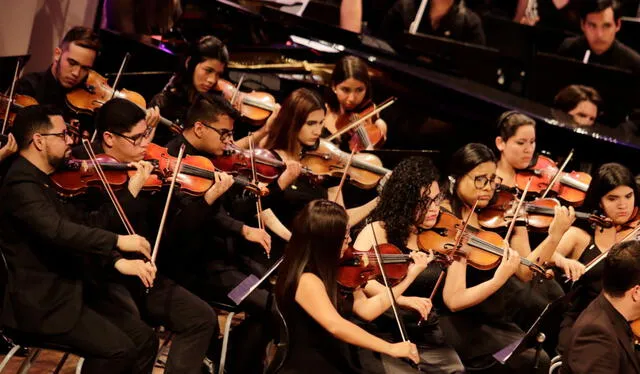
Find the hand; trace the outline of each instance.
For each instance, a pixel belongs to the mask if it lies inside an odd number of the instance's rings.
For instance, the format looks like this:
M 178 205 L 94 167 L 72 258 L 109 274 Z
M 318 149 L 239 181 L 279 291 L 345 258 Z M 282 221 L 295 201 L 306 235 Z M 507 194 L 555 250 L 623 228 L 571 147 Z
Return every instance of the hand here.
M 265 124 L 263 128 L 265 135 L 269 133 L 271 129 L 273 123 L 275 119 L 278 115 L 281 108 L 280 104 L 276 103 L 274 107 L 274 109 L 270 116 L 268 117 Z
M 427 320 L 429 314 L 432 308 L 432 303 L 429 298 L 415 297 L 409 297 L 400 295 L 396 300 L 398 306 L 402 307 L 406 309 L 412 309 L 420 313 L 423 320 Z
M 139 235 L 134 234 L 132 235 L 118 235 L 117 244 L 117 248 L 123 252 L 142 253 L 146 258 L 151 259 L 150 250 L 151 250 L 150 243 L 143 237 Z
M 512 249 L 508 249 L 509 253 L 509 258 L 507 261 L 506 257 L 503 257 L 494 275 L 494 278 L 499 280 L 503 283 L 507 281 L 508 278 L 515 274 L 520 264 L 520 255 L 516 251 Z
M 407 276 L 413 277 L 417 277 L 420 273 L 426 269 L 431 261 L 435 258 L 434 254 L 429 250 L 428 254 L 422 251 L 412 251 L 410 255 L 413 261 L 408 268 Z
M 531 26 L 535 26 L 539 20 L 541 18 L 537 17 L 531 18 L 532 17 L 523 16 L 519 21 L 520 24 Z
M 136 172 L 129 180 L 128 184 L 128 188 L 131 194 L 135 197 L 137 196 L 147 181 L 150 177 L 154 169 L 153 164 L 147 161 L 141 161 L 131 163 L 128 165 L 136 168 Z
M 281 175 L 278 180 L 279 187 L 283 190 L 289 186 L 298 178 L 302 171 L 302 167 L 300 163 L 296 161 L 290 160 L 285 161 L 286 169 Z
M 390 356 L 398 358 L 407 358 L 411 359 L 414 363 L 418 364 L 420 361 L 420 359 L 416 345 L 412 343 L 407 341 L 408 342 L 402 342 L 390 344 L 390 347 L 387 353 Z
M 146 115 L 145 120 L 147 124 L 147 126 L 154 128 L 156 128 L 160 120 L 160 111 L 158 106 L 153 107 L 146 110 Z
M 271 247 L 271 237 L 264 229 L 260 229 L 251 227 L 245 225 L 242 229 L 242 234 L 244 238 L 248 241 L 260 244 L 265 250 L 269 255 Z
M 7 143 L 0 148 L 0 161 L 1 161 L 7 158 L 13 154 L 18 151 L 17 143 L 14 136 L 10 133 L 7 138 Z
M 576 281 L 584 274 L 585 270 L 585 265 L 575 260 L 562 257 L 561 259 L 556 259 L 556 266 L 564 270 L 564 272 L 568 279 L 573 280 L 571 281 Z
M 569 229 L 575 220 L 575 212 L 574 208 L 570 206 L 569 208 L 563 206 L 557 205 L 554 209 L 554 218 L 550 225 L 548 232 L 549 236 L 559 241 L 567 230 Z
M 216 172 L 214 177 L 215 183 L 205 192 L 204 198 L 208 205 L 211 205 L 221 196 L 233 185 L 234 181 L 233 177 L 227 173 L 221 172 Z
M 153 286 L 153 282 L 155 278 L 157 269 L 153 263 L 140 260 L 119 259 L 114 265 L 114 266 L 120 273 L 125 275 L 136 276 L 140 278 L 145 287 L 150 288 Z

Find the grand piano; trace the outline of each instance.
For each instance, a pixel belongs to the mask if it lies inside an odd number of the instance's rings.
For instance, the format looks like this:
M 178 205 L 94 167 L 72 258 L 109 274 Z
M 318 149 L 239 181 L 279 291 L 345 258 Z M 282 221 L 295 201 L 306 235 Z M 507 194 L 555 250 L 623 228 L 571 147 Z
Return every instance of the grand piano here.
M 332 64 L 343 54 L 352 54 L 367 60 L 372 68 L 374 98 L 378 103 L 392 95 L 400 99 L 382 114 L 389 125 L 389 139 L 385 148 L 400 150 L 440 150 L 436 159 L 443 167 L 453 150 L 469 142 L 493 144 L 496 134 L 496 120 L 503 111 L 514 110 L 527 114 L 537 120 L 538 148 L 560 159 L 574 149 L 575 155 L 567 169 L 589 171 L 605 162 L 621 162 L 638 174 L 640 167 L 635 161 L 640 153 L 640 140 L 633 120 L 637 97 L 636 77 L 624 71 L 580 64 L 536 51 L 525 61 L 494 47 L 482 47 L 421 35 L 407 35 L 392 44 L 372 37 L 351 33 L 316 20 L 291 14 L 270 6 L 248 8 L 227 0 L 204 2 L 199 13 L 186 12 L 181 28 L 189 40 L 210 32 L 226 42 L 231 53 L 229 76 L 233 81 L 245 74 L 246 87 L 271 91 L 279 100 L 301 85 L 323 90 L 327 89 Z M 147 98 L 159 90 L 180 62 L 179 52 L 168 43 L 136 36 L 126 36 L 102 29 L 105 50 L 102 56 L 111 56 L 110 61 L 102 60 L 99 67 L 105 71 L 117 71 L 120 56 L 129 50 L 133 55 L 132 61 L 152 62 L 152 66 L 129 66 L 129 72 L 149 70 L 160 72 L 155 75 L 135 75 L 123 78 L 121 86 L 141 91 Z M 576 127 L 569 116 L 549 106 L 553 96 L 545 98 L 564 84 L 563 78 L 574 79 L 581 72 L 597 87 L 598 82 L 605 81 L 601 89 L 609 92 L 612 78 L 627 85 L 612 87 L 630 101 L 611 100 L 616 104 L 605 107 L 607 123 L 599 123 L 591 127 Z M 540 67 L 564 69 L 560 71 L 543 71 Z

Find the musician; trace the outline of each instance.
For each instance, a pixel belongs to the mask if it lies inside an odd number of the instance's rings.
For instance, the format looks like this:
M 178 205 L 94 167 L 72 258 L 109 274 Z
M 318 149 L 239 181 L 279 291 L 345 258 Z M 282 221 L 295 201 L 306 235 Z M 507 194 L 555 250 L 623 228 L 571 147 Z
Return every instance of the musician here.
M 602 275 L 603 291 L 580 315 L 572 329 L 567 351 L 563 355 L 561 373 L 573 374 L 586 373 L 592 374 L 605 373 L 640 373 L 640 362 L 634 347 L 635 337 L 628 323 L 640 319 L 640 288 L 640 243 L 635 240 L 614 244 L 605 260 Z
M 123 257 L 124 253 L 139 253 L 149 256 L 150 246 L 147 240 L 137 235 L 120 235 L 95 227 L 115 218 L 112 209 L 95 212 L 73 210 L 61 203 L 52 187 L 50 176 L 70 152 L 71 138 L 60 113 L 41 106 L 29 106 L 18 113 L 12 130 L 16 137 L 19 154 L 11 166 L 0 191 L 2 202 L 0 216 L 0 245 L 8 263 L 8 281 L 2 313 L 2 324 L 7 329 L 24 334 L 34 341 L 66 345 L 85 358 L 83 372 L 110 373 L 150 372 L 155 360 L 158 342 L 152 329 L 141 330 L 137 341 L 106 317 L 88 306 L 83 299 L 82 264 L 77 257 L 91 254 L 101 257 L 111 268 L 124 275 L 137 277 L 147 286 L 154 284 L 156 271 L 154 266 L 139 259 L 130 260 Z M 128 187 L 133 195 L 139 190 L 134 177 Z
M 302 88 L 291 93 L 284 102 L 280 111 L 264 140 L 264 148 L 271 149 L 284 161 L 300 161 L 302 157 L 302 152 L 318 146 L 324 125 L 326 108 L 320 96 L 313 91 Z M 299 177 L 296 182 L 283 191 L 282 201 L 263 212 L 264 221 L 267 227 L 284 241 L 288 241 L 291 235 L 289 230 L 297 212 L 311 200 L 323 198 L 342 202 L 342 194 L 337 187 L 329 187 L 313 184 L 308 178 Z M 367 216 L 376 205 L 377 200 L 373 199 L 367 203 L 347 210 L 349 216 L 350 224 L 355 225 Z M 283 243 L 279 240 L 274 242 L 274 249 L 281 248 Z
M 248 224 L 256 214 L 255 200 L 245 198 L 246 194 L 241 189 L 232 187 L 214 204 L 216 209 L 204 227 L 196 226 L 172 235 L 172 239 L 176 244 L 169 247 L 180 251 L 168 253 L 163 259 L 162 268 L 171 271 L 172 278 L 208 302 L 229 302 L 227 295 L 230 291 L 251 274 L 262 277 L 263 273 L 251 266 L 253 256 L 266 257 L 271 248 L 271 236 L 264 230 L 252 227 Z M 229 102 L 216 95 L 204 94 L 198 96 L 186 115 L 185 130 L 167 144 L 169 154 L 176 156 L 182 143 L 186 145 L 185 154 L 209 157 L 222 157 L 225 147 L 232 142 L 234 121 L 239 115 Z M 231 335 L 226 372 L 262 372 L 262 360 L 258 359 L 263 355 L 271 333 L 269 326 L 270 316 L 266 311 L 269 295 L 267 290 L 261 287 L 252 292 L 240 305 L 248 315 L 240 325 L 235 327 Z M 289 161 L 286 169 L 276 182 L 269 184 L 269 196 L 262 200 L 265 207 L 269 207 L 269 200 L 278 198 L 282 191 L 296 179 L 300 171 L 299 163 Z M 242 243 L 235 239 L 240 237 L 248 242 Z M 246 360 L 247 354 L 257 359 Z M 247 217 L 245 211 L 251 212 Z M 233 217 L 244 218 L 239 220 Z
M 103 306 L 103 312 L 112 314 L 116 317 L 124 309 L 155 323 L 160 323 L 175 334 L 172 343 L 166 366 L 166 371 L 184 373 L 199 373 L 206 351 L 214 359 L 217 346 L 217 334 L 218 328 L 216 314 L 208 304 L 168 278 L 158 275 L 156 282 L 148 293 L 129 283 L 116 279 L 107 285 L 95 302 Z M 142 161 L 153 136 L 153 129 L 145 122 L 145 111 L 126 99 L 112 99 L 103 105 L 96 119 L 99 143 L 95 148 L 96 153 L 103 153 L 113 157 L 120 162 L 142 162 L 146 177 L 143 181 L 147 180 L 153 170 L 152 163 Z M 179 199 L 173 199 L 167 220 L 169 224 L 165 228 L 165 236 L 168 237 L 190 225 L 198 226 L 204 220 L 212 204 L 234 183 L 230 176 L 221 173 L 218 180 L 201 198 L 185 203 Z M 155 240 L 167 194 L 144 191 L 135 196 L 134 201 L 121 202 L 134 229 L 145 237 Z M 104 197 L 90 196 L 95 203 L 104 203 Z M 163 250 L 172 251 L 161 246 L 158 260 L 160 263 Z M 83 157 L 82 152 L 76 151 L 76 155 Z M 115 229 L 122 230 L 122 223 Z M 110 299 L 102 302 L 106 298 Z
M 288 352 L 280 373 L 359 373 L 363 371 L 353 359 L 350 344 L 394 357 L 408 358 L 417 364 L 420 360 L 416 345 L 410 342 L 390 343 L 366 332 L 348 320 L 352 314 L 366 320 L 374 319 L 390 307 L 390 300 L 385 291 L 368 299 L 361 288 L 351 292 L 340 289 L 336 280 L 338 260 L 347 248 L 350 240 L 347 211 L 336 203 L 325 200 L 313 200 L 300 211 L 293 222 L 291 239 L 287 246 L 275 292 L 278 306 L 288 326 Z M 406 278 L 393 288 L 394 294 L 400 295 L 415 278 L 428 264 L 426 253 L 416 253 L 412 255 L 415 263 L 410 265 Z
M 445 283 L 442 293 L 446 314 L 440 321 L 447 341 L 454 347 L 467 368 L 492 367 L 491 372 L 522 370 L 532 368 L 535 352 L 529 350 L 509 359 L 504 367 L 497 364 L 492 355 L 523 336 L 523 331 L 512 321 L 514 312 L 521 306 L 522 295 L 527 289 L 519 282 L 510 276 L 514 274 L 522 281 L 531 281 L 532 275 L 531 270 L 519 264 L 521 256 L 540 266 L 551 258 L 556 246 L 575 218 L 572 208 L 556 207 L 554 220 L 550 226 L 547 237 L 533 252 L 516 246 L 518 233 L 514 232 L 510 242 L 515 250 L 509 250 L 509 260 L 503 259 L 496 271 L 483 271 L 467 266 L 466 260 L 454 261 L 448 269 Z M 470 211 L 476 201 L 479 210 L 487 206 L 501 180 L 496 174 L 496 160 L 492 150 L 483 144 L 470 143 L 453 153 L 449 171 L 448 199 L 442 205 L 451 210 L 458 218 L 467 219 L 471 227 L 479 227 L 477 212 Z M 540 370 L 544 370 L 548 357 L 542 353 Z
M 566 39 L 558 49 L 558 54 L 582 61 L 585 59 L 585 52 L 590 51 L 588 62 L 612 66 L 638 73 L 640 72 L 640 54 L 617 40 L 616 35 L 621 26 L 620 3 L 616 0 L 596 0 L 584 3 L 580 10 L 581 26 L 583 35 Z
M 501 180 L 501 188 L 513 190 L 516 186 L 516 172 L 527 168 L 531 163 L 534 156 L 536 145 L 535 121 L 528 116 L 514 111 L 509 111 L 502 114 L 498 120 L 498 134 L 495 139 L 495 145 L 500 154 L 497 166 L 496 174 Z
M 598 116 L 598 110 L 602 103 L 602 99 L 598 91 L 591 87 L 582 85 L 571 85 L 560 90 L 554 99 L 554 107 L 567 113 L 573 117 L 574 122 L 580 126 L 590 126 L 594 125 Z
M 613 221 L 614 226 L 610 228 L 604 228 L 597 225 L 575 225 L 567 231 L 560 242 L 554 255 L 551 260 L 565 269 L 565 273 L 568 278 L 577 282 L 574 287 L 578 289 L 562 322 L 559 335 L 559 350 L 567 349 L 570 330 L 578 316 L 586 307 L 602 290 L 601 284 L 603 264 L 599 263 L 585 275 L 585 265 L 602 253 L 607 251 L 626 234 L 625 230 L 619 231 L 624 226 L 635 222 L 639 203 L 637 199 L 638 189 L 632 173 L 625 167 L 616 163 L 609 163 L 601 166 L 594 175 L 586 195 L 582 210 L 604 215 Z
M 155 95 L 149 103 L 149 106 L 157 106 L 165 117 L 183 123 L 188 110 L 198 93 L 204 93 L 221 94 L 218 88 L 218 81 L 223 74 L 229 61 L 229 54 L 225 45 L 217 38 L 207 34 L 191 45 L 184 63 L 184 67 L 174 74 L 161 92 Z M 270 122 L 276 115 L 272 115 L 263 127 L 252 134 L 253 140 L 256 144 L 266 135 Z M 163 143 L 171 138 L 163 129 L 158 135 L 158 142 Z M 248 148 L 248 139 L 239 139 L 236 144 L 244 148 Z M 277 105 L 274 113 L 277 114 Z
M 362 59 L 354 56 L 343 56 L 336 64 L 332 74 L 331 83 L 331 90 L 327 96 L 327 114 L 325 118 L 325 129 L 329 136 L 339 131 L 336 127 L 338 120 L 349 119 L 350 114 L 358 114 L 373 104 L 372 86 L 367 65 Z M 387 125 L 385 121 L 378 116 L 374 116 L 372 121 L 382 134 L 384 142 L 387 135 Z M 341 148 L 346 151 L 350 151 L 348 146 L 348 142 L 351 136 L 343 135 Z M 371 144 L 367 149 L 373 149 L 374 144 Z M 353 121 L 347 120 L 344 124 L 348 124 Z M 353 134 L 352 130 L 349 134 Z
M 419 250 L 418 239 L 419 231 L 432 228 L 436 222 L 442 197 L 438 182 L 439 173 L 430 159 L 423 157 L 412 157 L 401 162 L 395 167 L 389 179 L 384 185 L 378 205 L 370 215 L 372 222 L 361 230 L 353 246 L 357 250 L 367 251 L 375 244 L 391 243 L 407 253 Z M 429 373 L 464 373 L 464 367 L 455 351 L 444 342 L 442 332 L 439 326 L 436 313 L 433 309 L 421 328 L 416 323 L 421 314 L 402 313 L 406 322 L 410 340 L 418 345 L 422 370 Z M 401 308 L 431 310 L 431 299 L 424 305 L 423 297 L 428 297 L 434 288 L 441 270 L 441 265 L 431 261 L 429 266 L 422 272 L 404 294 L 396 299 Z M 367 296 L 383 291 L 377 282 L 370 281 L 364 289 Z M 388 360 L 383 357 L 383 362 L 388 372 L 396 372 L 400 363 L 395 360 Z M 381 321 L 376 321 L 380 330 L 389 330 L 388 322 L 380 317 Z
M 420 33 L 449 38 L 463 42 L 484 45 L 486 41 L 480 17 L 465 6 L 464 2 L 460 0 L 430 0 L 427 5 L 418 29 Z M 380 30 L 385 33 L 381 37 L 393 39 L 398 37 L 405 31 L 409 29 L 416 16 L 422 0 L 397 0 L 384 19 Z

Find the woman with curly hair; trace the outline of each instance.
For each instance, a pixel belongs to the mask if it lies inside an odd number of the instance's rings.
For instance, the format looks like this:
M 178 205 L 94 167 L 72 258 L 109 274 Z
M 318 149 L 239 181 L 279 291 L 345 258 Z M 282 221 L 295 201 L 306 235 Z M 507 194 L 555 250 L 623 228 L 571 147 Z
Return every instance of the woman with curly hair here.
M 420 231 L 433 227 L 438 217 L 441 195 L 438 183 L 439 173 L 429 158 L 413 157 L 405 160 L 397 165 L 383 189 L 378 205 L 369 217 L 372 221 L 359 234 L 354 245 L 355 250 L 368 250 L 376 243 L 390 243 L 409 253 L 418 251 L 417 235 Z M 423 298 L 431 293 L 442 268 L 432 261 L 406 293 L 421 297 L 398 296 L 397 301 L 399 306 L 408 309 L 413 309 L 422 313 L 401 313 L 409 328 L 409 339 L 418 345 L 421 359 L 421 368 L 430 373 L 455 373 L 464 372 L 464 368 L 455 351 L 444 343 L 435 312 L 431 312 L 431 301 Z M 370 294 L 385 291 L 379 283 L 369 282 L 364 292 Z M 382 359 L 386 372 L 397 372 L 397 366 L 403 363 Z M 420 315 L 429 315 L 425 324 L 417 325 Z M 378 325 L 386 324 L 382 319 Z M 379 326 L 379 330 L 388 328 Z

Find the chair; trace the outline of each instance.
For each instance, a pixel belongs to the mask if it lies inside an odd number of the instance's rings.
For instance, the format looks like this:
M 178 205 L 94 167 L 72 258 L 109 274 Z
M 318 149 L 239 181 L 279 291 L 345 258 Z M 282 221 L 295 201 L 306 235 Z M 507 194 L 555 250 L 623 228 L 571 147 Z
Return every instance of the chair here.
M 218 309 L 223 310 L 229 313 L 226 320 L 225 325 L 223 332 L 223 339 L 221 352 L 220 357 L 220 362 L 218 368 L 218 374 L 224 374 L 224 370 L 226 362 L 226 355 L 228 348 L 228 344 L 232 321 L 234 316 L 242 311 L 241 307 L 235 305 L 229 304 L 222 302 L 211 302 L 210 305 L 214 308 Z
M 19 374 L 26 374 L 33 363 L 43 349 L 54 350 L 63 352 L 64 354 L 54 370 L 54 374 L 58 374 L 62 368 L 68 357 L 73 351 L 71 347 L 60 345 L 43 343 L 38 341 L 32 341 L 18 332 L 7 329 L 4 329 L 3 334 L 14 342 L 14 347 L 9 351 L 0 364 L 0 373 L 2 373 L 10 360 L 22 347 L 31 348 L 29 355 L 25 358 L 17 372 Z M 0 255 L 2 263 L 0 267 L 0 300 L 4 298 L 4 295 L 8 281 L 8 265 L 4 251 L 0 246 Z M 76 373 L 80 374 L 84 359 L 81 357 L 76 367 Z
M 560 355 L 556 355 L 550 362 L 550 365 L 549 374 L 553 374 L 557 372 L 560 368 L 562 365 L 561 357 Z
M 279 333 L 274 342 L 276 349 L 275 355 L 265 370 L 265 374 L 275 374 L 281 369 L 288 355 L 289 337 L 289 331 L 288 326 L 276 302 L 274 300 L 273 307 L 273 323 L 279 327 Z

